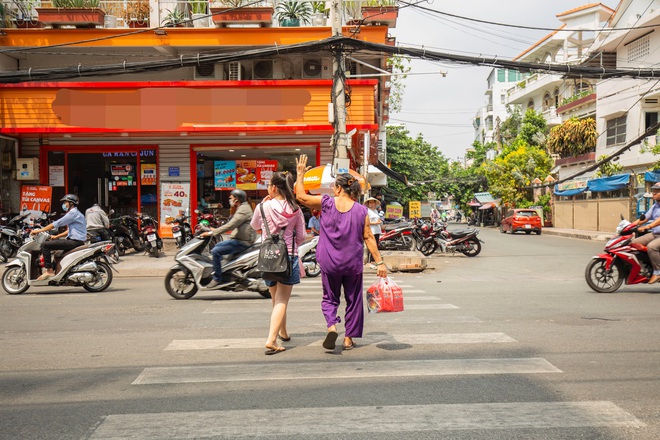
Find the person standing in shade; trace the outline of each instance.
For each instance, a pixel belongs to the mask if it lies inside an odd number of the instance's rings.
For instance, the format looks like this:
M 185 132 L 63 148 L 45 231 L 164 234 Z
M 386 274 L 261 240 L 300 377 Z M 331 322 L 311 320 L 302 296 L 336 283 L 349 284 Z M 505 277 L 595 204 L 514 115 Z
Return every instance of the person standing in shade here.
M 308 227 L 313 236 L 318 236 L 320 233 L 320 211 L 316 210 L 311 210 L 312 217 L 309 218 Z
M 270 355 L 285 351 L 284 347 L 278 346 L 277 339 L 288 342 L 291 338 L 286 328 L 286 312 L 291 293 L 294 285 L 300 283 L 300 270 L 297 252 L 298 247 L 305 239 L 305 230 L 304 217 L 293 194 L 293 177 L 288 173 L 277 172 L 273 174 L 268 187 L 268 194 L 257 208 L 251 221 L 252 228 L 256 230 L 262 229 L 262 239 L 268 238 L 263 223 L 267 222 L 270 234 L 279 234 L 284 228 L 283 237 L 290 256 L 292 272 L 288 280 L 282 281 L 264 280 L 271 293 L 273 308 L 271 315 L 269 333 L 265 344 L 266 348 L 265 354 Z M 263 208 L 265 218 L 262 217 L 261 208 Z
M 380 216 L 377 210 L 380 204 L 380 202 L 375 197 L 369 197 L 365 202 L 366 207 L 367 205 L 370 225 L 371 229 L 377 244 L 382 231 L 381 227 L 382 221 Z M 371 258 L 368 259 L 371 261 Z
M 327 350 L 333 350 L 338 336 L 337 326 L 341 321 L 338 312 L 342 287 L 346 303 L 344 350 L 349 350 L 355 347 L 354 338 L 362 338 L 364 322 L 363 289 L 363 248 L 365 243 L 376 263 L 378 276 L 383 277 L 387 276 L 387 271 L 379 252 L 372 232 L 366 207 L 357 202 L 361 189 L 359 182 L 351 175 L 347 173 L 338 175 L 332 188 L 334 197 L 328 195 L 318 196 L 306 194 L 304 188 L 303 177 L 307 169 L 307 155 L 302 155 L 296 160 L 297 174 L 295 193 L 298 201 L 311 209 L 321 210 L 321 230 L 317 251 L 317 260 L 321 268 L 323 294 L 322 309 L 327 325 L 327 334 L 322 346 Z

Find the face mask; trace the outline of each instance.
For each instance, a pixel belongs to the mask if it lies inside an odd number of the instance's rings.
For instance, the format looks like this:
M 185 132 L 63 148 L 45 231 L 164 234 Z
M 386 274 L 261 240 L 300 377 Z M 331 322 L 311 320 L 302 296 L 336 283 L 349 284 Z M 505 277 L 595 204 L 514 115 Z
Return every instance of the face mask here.
M 64 203 L 60 206 L 62 206 L 62 208 L 65 212 L 68 211 L 68 205 L 65 203 Z

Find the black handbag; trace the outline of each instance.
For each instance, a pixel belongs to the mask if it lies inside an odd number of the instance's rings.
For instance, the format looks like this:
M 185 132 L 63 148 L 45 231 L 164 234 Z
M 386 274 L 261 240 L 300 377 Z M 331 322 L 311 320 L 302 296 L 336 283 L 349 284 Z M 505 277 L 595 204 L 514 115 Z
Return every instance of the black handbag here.
M 283 236 L 286 228 L 283 228 L 280 234 L 271 234 L 268 225 L 262 205 L 259 204 L 263 223 L 267 236 L 262 242 L 258 259 L 257 268 L 262 274 L 264 280 L 283 282 L 289 280 L 292 274 L 292 266 L 287 247 Z M 294 228 L 293 240 L 295 240 L 295 230 Z

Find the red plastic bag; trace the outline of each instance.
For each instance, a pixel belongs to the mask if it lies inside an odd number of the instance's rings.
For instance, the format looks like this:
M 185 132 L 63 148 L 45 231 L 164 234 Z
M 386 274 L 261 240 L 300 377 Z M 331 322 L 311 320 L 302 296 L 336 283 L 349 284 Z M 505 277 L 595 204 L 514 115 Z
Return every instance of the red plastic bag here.
M 367 291 L 367 305 L 369 313 L 396 312 L 403 311 L 403 296 L 402 289 L 389 277 L 379 278 Z

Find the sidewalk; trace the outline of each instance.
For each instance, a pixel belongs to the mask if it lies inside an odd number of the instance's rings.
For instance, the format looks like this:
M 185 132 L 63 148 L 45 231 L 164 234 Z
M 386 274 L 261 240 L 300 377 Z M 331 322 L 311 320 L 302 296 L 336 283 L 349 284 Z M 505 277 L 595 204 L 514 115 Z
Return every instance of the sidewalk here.
M 541 234 L 559 236 L 570 238 L 573 238 L 606 242 L 616 234 L 614 231 L 610 232 L 569 229 L 550 227 L 544 227 Z

